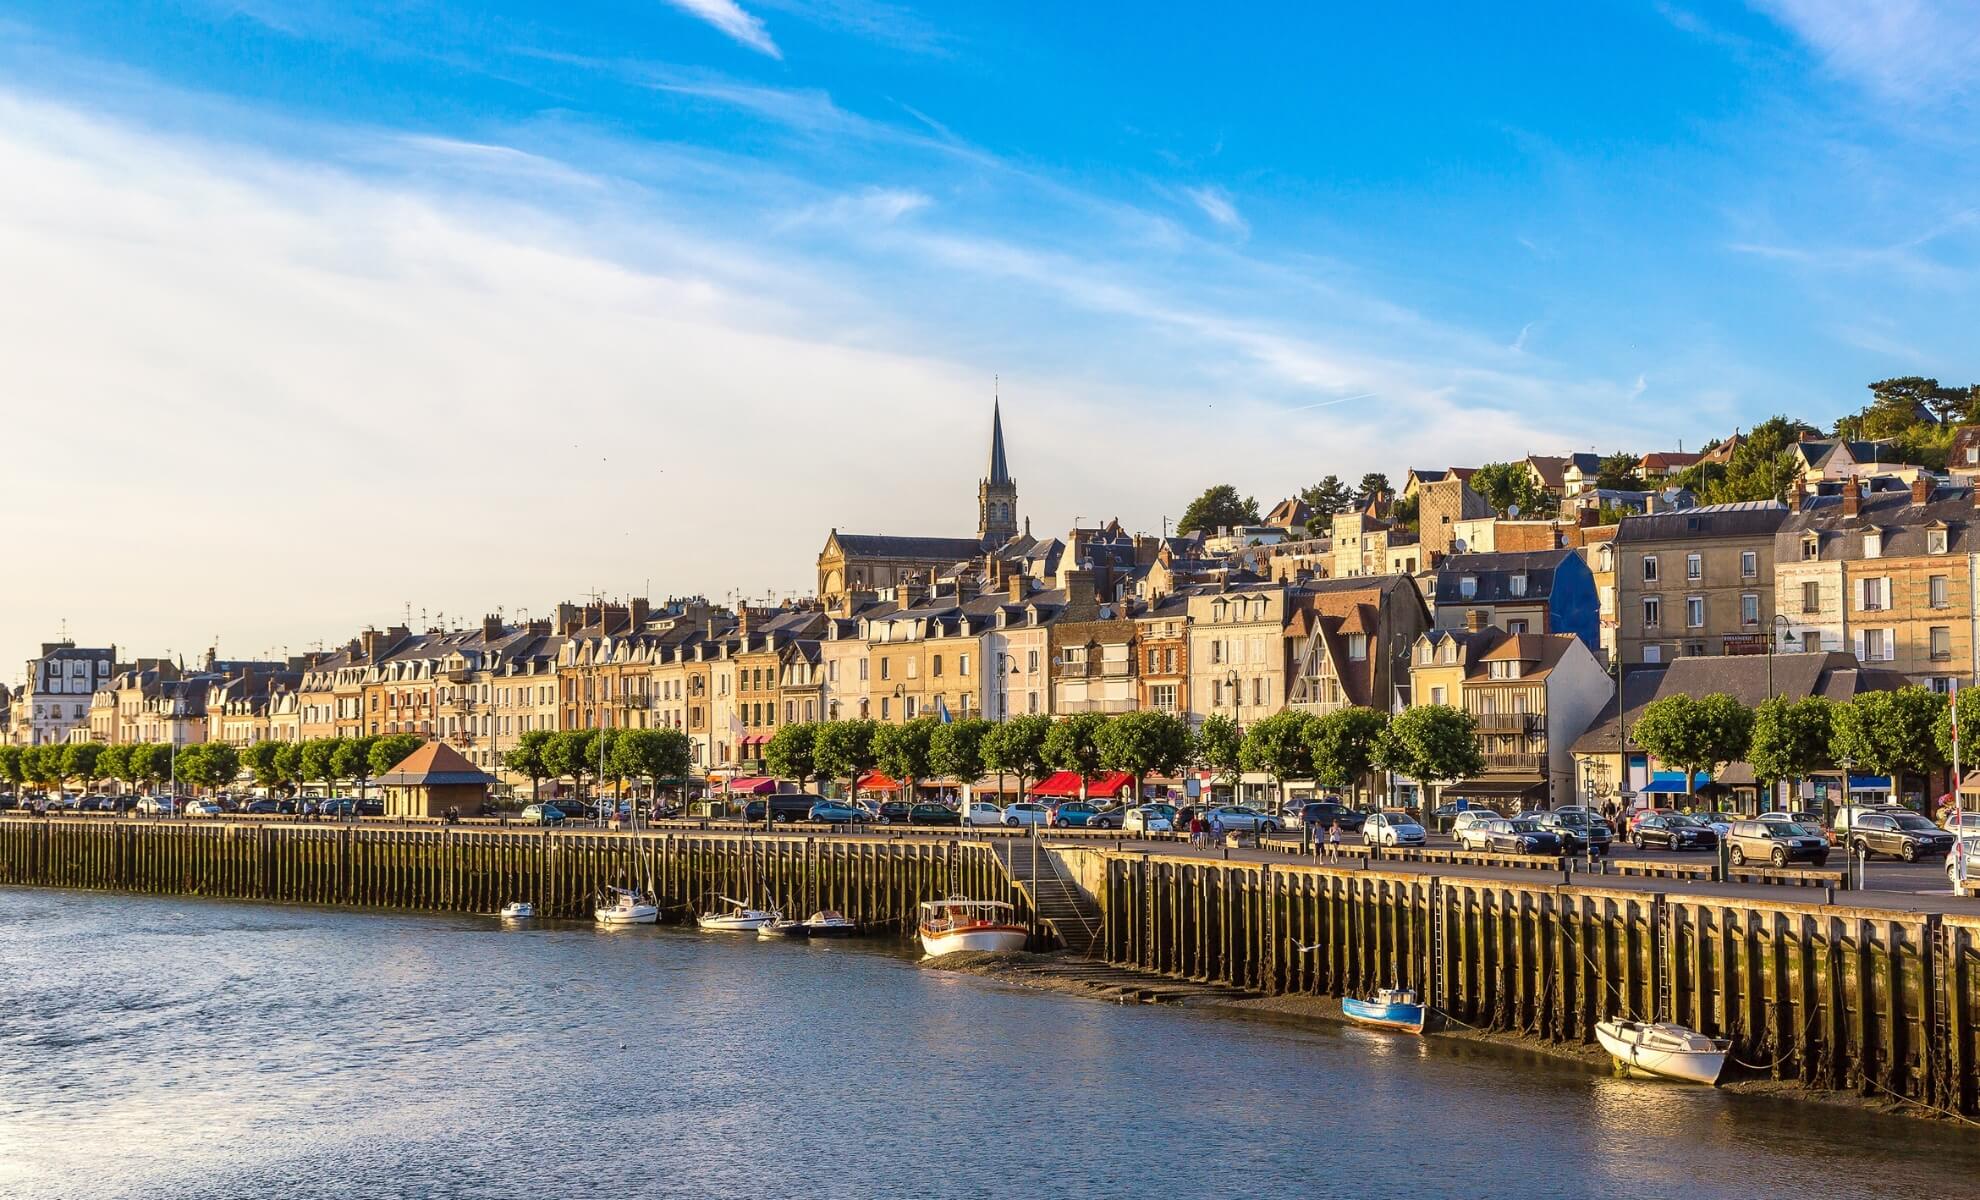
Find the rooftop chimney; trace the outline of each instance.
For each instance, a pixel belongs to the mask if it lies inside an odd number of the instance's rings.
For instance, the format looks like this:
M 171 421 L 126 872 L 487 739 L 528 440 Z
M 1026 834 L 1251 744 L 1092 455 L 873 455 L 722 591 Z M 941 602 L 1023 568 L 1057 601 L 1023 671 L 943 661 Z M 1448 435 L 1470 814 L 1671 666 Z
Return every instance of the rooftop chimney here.
M 1804 503 L 1804 492 L 1802 487 L 1797 483 L 1790 488 L 1787 498 L 1787 504 L 1790 511 L 1798 513 L 1802 511 Z
M 488 614 L 483 617 L 482 628 L 482 635 L 484 642 L 494 642 L 500 640 L 503 635 L 504 628 L 501 616 L 494 614 Z
M 747 637 L 751 631 L 751 611 L 746 601 L 739 601 L 737 609 L 738 626 L 736 631 L 741 635 Z
M 1487 610 L 1479 608 L 1467 609 L 1465 616 L 1465 627 L 1468 632 L 1483 632 L 1489 625 L 1489 615 Z
M 1859 477 L 1852 475 L 1845 480 L 1842 491 L 1843 503 L 1843 516 L 1848 517 L 1855 517 L 1859 515 L 1861 505 L 1862 491 Z
M 376 663 L 378 654 L 379 642 L 381 635 L 377 629 L 373 628 L 364 630 L 360 636 L 362 660 L 368 663 Z
M 1932 499 L 1933 483 L 1930 477 L 1922 473 L 1912 481 L 1910 489 L 1911 495 L 1911 504 L 1916 505 L 1924 505 Z
M 645 625 L 651 613 L 651 605 L 646 597 L 638 597 L 631 600 L 629 614 L 631 631 L 637 631 Z
M 1028 586 L 1028 577 L 1022 570 L 1012 572 L 1008 578 L 1008 599 L 1011 604 L 1022 604 L 1026 601 Z

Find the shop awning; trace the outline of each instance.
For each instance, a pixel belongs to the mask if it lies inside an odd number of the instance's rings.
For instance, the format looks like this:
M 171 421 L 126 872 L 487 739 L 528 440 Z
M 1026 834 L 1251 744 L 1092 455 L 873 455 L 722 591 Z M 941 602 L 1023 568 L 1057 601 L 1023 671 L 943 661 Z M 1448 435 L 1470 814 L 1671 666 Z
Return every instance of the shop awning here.
M 1077 797 L 1080 793 L 1080 776 L 1077 772 L 1062 771 L 1049 776 L 1029 790 L 1032 795 L 1054 797 Z M 1088 797 L 1114 796 L 1132 788 L 1133 776 L 1124 772 L 1111 772 L 1086 779 L 1086 793 Z
M 1849 776 L 1849 787 L 1851 792 L 1866 791 L 1893 791 L 1890 777 L 1885 776 L 1853 775 Z
M 746 749 L 766 745 L 771 739 L 772 735 L 766 734 L 750 734 L 740 738 L 739 747 Z
M 778 780 L 770 777 L 742 777 L 729 781 L 728 790 L 732 793 L 759 794 L 770 794 L 776 791 Z
M 861 776 L 856 786 L 857 790 L 899 791 L 901 787 L 900 783 L 885 774 L 875 771 L 869 771 Z

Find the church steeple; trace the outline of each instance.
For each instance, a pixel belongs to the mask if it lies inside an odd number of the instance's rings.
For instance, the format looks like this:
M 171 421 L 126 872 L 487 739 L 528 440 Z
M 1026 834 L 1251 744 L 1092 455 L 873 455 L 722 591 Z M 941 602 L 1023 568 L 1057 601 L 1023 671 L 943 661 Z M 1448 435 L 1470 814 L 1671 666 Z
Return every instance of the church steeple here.
M 1001 545 L 1017 535 L 1016 485 L 1009 472 L 1003 435 L 999 397 L 993 400 L 993 419 L 988 474 L 979 484 L 979 539 L 987 546 Z

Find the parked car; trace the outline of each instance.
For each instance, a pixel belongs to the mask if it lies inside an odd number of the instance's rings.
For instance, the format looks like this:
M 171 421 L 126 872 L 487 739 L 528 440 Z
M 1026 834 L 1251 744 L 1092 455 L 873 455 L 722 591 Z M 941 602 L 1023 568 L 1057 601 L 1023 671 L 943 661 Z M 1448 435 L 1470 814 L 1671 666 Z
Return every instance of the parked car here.
M 1726 839 L 1731 863 L 1737 867 L 1750 861 L 1764 861 L 1775 867 L 1786 867 L 1790 862 L 1805 861 L 1819 867 L 1826 863 L 1830 849 L 1827 839 L 1816 832 L 1789 822 L 1756 820 L 1738 820 L 1731 827 Z
M 566 820 L 566 815 L 561 809 L 554 805 L 542 803 L 533 803 L 524 808 L 520 816 L 521 823 L 547 826 L 561 824 Z
M 1948 855 L 1956 842 L 1955 835 L 1940 829 L 1923 816 L 1908 810 L 1862 814 L 1855 819 L 1848 833 L 1848 847 L 1855 853 L 1888 855 L 1909 862 Z
M 279 813 L 281 809 L 279 801 L 271 798 L 260 798 L 252 801 L 247 804 L 243 812 L 254 815 L 270 815 Z
M 1008 826 L 1045 826 L 1051 823 L 1050 809 L 1045 804 L 1034 801 L 1016 801 L 1004 807 L 1002 811 L 1004 824 Z
M 1121 827 L 1124 832 L 1134 833 L 1172 832 L 1174 828 L 1175 807 L 1160 803 L 1150 803 L 1137 806 L 1126 812 Z
M 1712 829 L 1682 814 L 1673 814 L 1648 816 L 1635 826 L 1633 841 L 1640 848 L 1656 847 L 1673 850 L 1693 850 L 1716 849 L 1719 841 L 1718 836 Z
M 1728 836 L 1733 825 L 1744 818 L 1737 814 L 1716 811 L 1688 814 L 1692 820 L 1710 829 L 1722 840 Z
M 317 814 L 326 817 L 343 818 L 356 815 L 358 811 L 357 801 L 350 797 L 332 797 L 318 801 Z
M 964 818 L 970 826 L 999 826 L 1003 824 L 1003 809 L 991 802 L 982 800 L 971 800 L 964 811 Z
M 1839 843 L 1846 842 L 1848 834 L 1853 830 L 1860 819 L 1866 816 L 1878 814 L 1885 815 L 1893 815 L 1912 811 L 1899 805 L 1885 803 L 1883 804 L 1845 805 L 1837 810 L 1833 826 Z
M 1650 807 L 1645 807 L 1632 810 L 1629 820 L 1629 827 L 1632 834 L 1640 827 L 1643 822 L 1653 817 L 1678 815 L 1674 809 Z
M 761 823 L 765 818 L 765 806 L 767 801 L 773 822 L 789 822 L 807 819 L 813 807 L 825 798 L 811 793 L 778 793 L 748 801 L 744 806 L 743 818 L 746 822 Z
M 1298 806 L 1296 821 L 1289 820 L 1287 828 L 1311 828 L 1319 835 L 1332 826 L 1338 826 L 1344 835 L 1358 832 L 1367 819 L 1367 814 L 1346 807 L 1337 801 L 1311 801 Z
M 1125 809 L 1118 807 L 1105 807 L 1097 809 L 1088 819 L 1086 823 L 1087 828 L 1120 830 L 1123 825 Z
M 1949 885 L 1957 892 L 1963 877 L 1980 883 L 1980 834 L 1970 833 L 1961 836 L 1946 859 L 1946 872 Z
M 1426 832 L 1422 825 L 1406 811 L 1401 809 L 1384 809 L 1368 815 L 1361 829 L 1364 843 L 1371 846 L 1423 846 L 1426 841 Z
M 1057 828 L 1085 827 L 1091 818 L 1099 811 L 1097 806 L 1088 801 L 1068 800 L 1052 806 L 1051 813 L 1051 824 Z
M 12 792 L 0 792 L 0 811 L 8 811 L 18 807 L 19 801 Z
M 358 800 L 356 811 L 360 816 L 372 816 L 376 817 L 384 815 L 383 799 L 369 797 Z
M 218 803 L 212 800 L 202 799 L 197 799 L 188 802 L 185 806 L 184 815 L 189 818 L 207 818 L 223 816 L 224 811 Z
M 169 816 L 174 815 L 176 808 L 173 798 L 167 795 L 146 795 L 138 801 L 137 810 L 140 814 L 150 816 Z
M 838 825 L 848 825 L 868 820 L 868 813 L 862 808 L 837 800 L 821 800 L 810 807 L 807 816 L 810 821 Z
M 1472 809 L 1457 814 L 1453 822 L 1452 833 L 1459 848 L 1466 850 L 1481 850 L 1485 848 L 1487 827 L 1491 822 L 1504 819 L 1489 809 Z
M 1948 811 L 1941 823 L 1942 828 L 1955 834 L 1969 834 L 1980 833 L 1980 810 L 1968 810 Z
M 1836 836 L 1833 830 L 1825 826 L 1819 817 L 1812 813 L 1804 811 L 1781 812 L 1777 811 L 1760 814 L 1756 819 L 1766 823 L 1797 825 L 1807 832 L 1821 836 L 1832 848 L 1836 843 Z
M 1486 825 L 1485 841 L 1487 850 L 1495 853 L 1528 854 L 1558 856 L 1564 852 L 1565 842 L 1558 831 L 1540 823 L 1534 815 L 1526 814 L 1515 818 L 1490 821 Z
M 911 806 L 908 819 L 910 824 L 916 825 L 961 827 L 962 822 L 961 813 L 947 805 L 935 802 L 920 802 Z
M 895 800 L 881 802 L 878 807 L 878 816 L 880 824 L 905 824 L 909 822 L 912 808 L 907 802 Z
M 1556 833 L 1560 838 L 1564 853 L 1600 857 L 1608 853 L 1613 842 L 1613 833 L 1605 822 L 1581 808 L 1564 808 L 1555 810 L 1530 814 L 1526 818 Z
M 1204 815 L 1206 825 L 1213 823 L 1223 832 L 1251 832 L 1261 836 L 1268 836 L 1278 831 L 1278 822 L 1268 813 L 1242 805 L 1223 805 L 1208 810 Z

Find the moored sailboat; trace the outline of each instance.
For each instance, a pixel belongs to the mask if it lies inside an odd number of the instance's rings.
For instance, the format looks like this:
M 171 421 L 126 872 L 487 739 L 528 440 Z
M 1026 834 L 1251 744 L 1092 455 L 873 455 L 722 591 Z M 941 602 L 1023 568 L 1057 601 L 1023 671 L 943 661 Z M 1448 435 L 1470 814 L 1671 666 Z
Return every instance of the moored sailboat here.
M 1715 1086 L 1730 1047 L 1730 1041 L 1716 1039 L 1675 1024 L 1613 1019 L 1596 1023 L 1596 1039 L 1620 1067 L 1663 1078 Z
M 1015 906 L 1007 902 L 953 898 L 919 904 L 918 932 L 925 952 L 930 958 L 960 952 L 1013 952 L 1023 949 L 1029 938 L 1029 930 L 1018 922 Z
M 614 903 L 596 908 L 594 914 L 600 924 L 611 926 L 638 924 L 658 924 L 658 909 L 656 905 L 646 903 L 633 891 L 615 887 L 605 889 L 616 897 Z
M 697 924 L 703 931 L 722 932 L 757 932 L 767 925 L 773 925 L 783 920 L 781 911 L 774 909 L 757 909 L 749 906 L 746 902 L 725 896 L 720 896 L 732 907 L 726 911 L 705 913 L 698 917 Z

